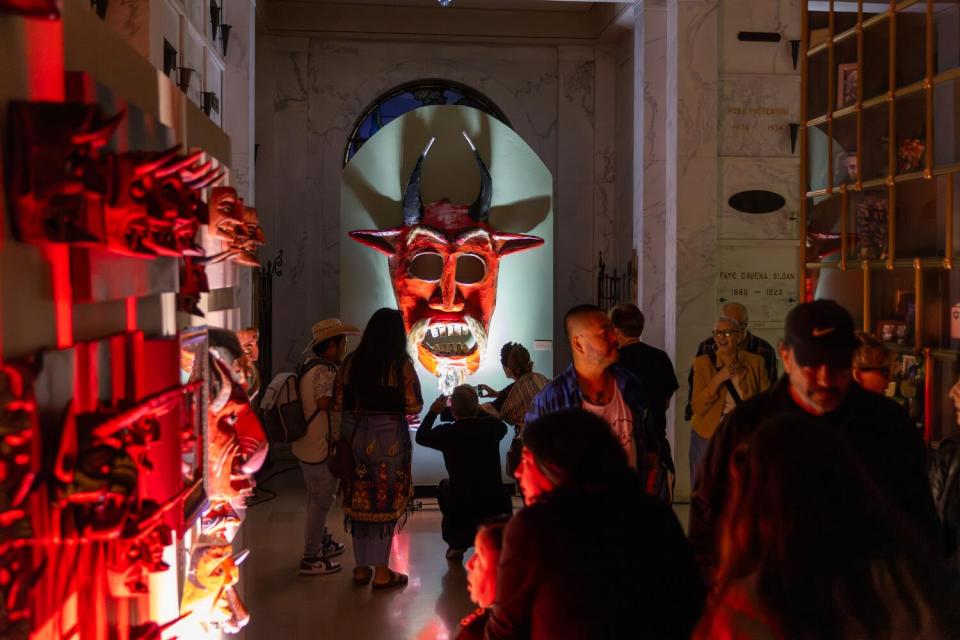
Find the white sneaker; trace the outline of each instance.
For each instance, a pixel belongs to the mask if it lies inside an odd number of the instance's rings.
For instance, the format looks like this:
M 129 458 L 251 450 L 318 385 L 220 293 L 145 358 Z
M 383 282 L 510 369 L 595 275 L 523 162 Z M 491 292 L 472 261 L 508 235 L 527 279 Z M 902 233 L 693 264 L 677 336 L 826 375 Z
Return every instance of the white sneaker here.
M 321 575 L 334 573 L 339 571 L 343 568 L 341 563 L 333 562 L 326 558 L 321 557 L 305 558 L 300 561 L 299 572 L 302 575 Z

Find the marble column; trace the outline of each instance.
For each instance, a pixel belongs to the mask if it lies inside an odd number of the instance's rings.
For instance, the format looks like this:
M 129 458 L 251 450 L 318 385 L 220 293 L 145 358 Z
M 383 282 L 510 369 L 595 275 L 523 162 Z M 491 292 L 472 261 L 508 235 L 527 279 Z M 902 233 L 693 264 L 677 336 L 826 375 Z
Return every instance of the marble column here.
M 665 0 L 648 0 L 637 4 L 634 15 L 635 25 L 633 36 L 635 125 L 633 129 L 634 148 L 633 159 L 633 211 L 633 237 L 638 256 L 638 304 L 645 314 L 644 340 L 663 349 L 665 343 L 666 299 L 665 293 L 666 211 L 666 108 L 666 87 L 667 13 Z
M 236 0 L 223 5 L 223 22 L 232 26 L 225 62 L 223 128 L 231 140 L 231 182 L 248 206 L 256 206 L 254 171 L 254 120 L 256 16 L 256 0 Z M 237 302 L 240 312 L 240 327 L 253 326 L 253 292 L 252 287 L 253 269 L 243 268 L 239 270 Z M 266 261 L 271 256 L 261 254 L 261 260 Z
M 597 254 L 595 247 L 594 194 L 595 171 L 594 140 L 596 65 L 594 47 L 562 46 L 558 48 L 558 75 L 560 84 L 558 98 L 558 126 L 563 144 L 557 150 L 555 229 L 556 233 L 555 308 L 555 369 L 558 373 L 571 361 L 562 323 L 563 314 L 575 305 L 596 302 L 595 269 Z
M 674 2 L 645 2 L 637 5 L 635 44 L 637 58 L 636 87 L 638 103 L 643 102 L 636 121 L 644 133 L 636 157 L 642 158 L 642 175 L 635 176 L 641 194 L 634 210 L 639 213 L 634 235 L 641 250 L 641 301 L 653 321 L 647 340 L 664 348 L 676 365 L 680 385 L 668 421 L 668 436 L 672 442 L 677 470 L 677 497 L 684 500 L 690 493 L 687 457 L 689 429 L 680 427 L 687 394 L 686 380 L 699 341 L 710 332 L 716 309 L 715 299 L 717 212 L 718 1 L 714 0 L 678 0 Z

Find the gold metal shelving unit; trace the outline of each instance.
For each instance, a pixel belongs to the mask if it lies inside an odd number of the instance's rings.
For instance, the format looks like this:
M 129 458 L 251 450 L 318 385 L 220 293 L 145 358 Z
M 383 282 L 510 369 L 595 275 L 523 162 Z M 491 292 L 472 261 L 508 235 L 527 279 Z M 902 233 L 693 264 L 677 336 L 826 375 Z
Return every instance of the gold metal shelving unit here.
M 814 235 L 835 237 L 839 226 L 839 249 L 811 256 L 806 241 L 801 243 L 800 257 L 803 276 L 799 282 L 799 296 L 802 300 L 816 294 L 810 285 L 826 270 L 861 270 L 863 331 L 877 334 L 877 323 L 896 310 L 883 306 L 894 292 L 899 299 L 905 289 L 888 290 L 911 279 L 914 310 L 913 331 L 909 344 L 891 344 L 895 351 L 912 355 L 925 363 L 924 435 L 929 439 L 941 436 L 952 419 L 936 391 L 952 380 L 960 352 L 950 334 L 950 310 L 953 299 L 960 300 L 960 282 L 954 277 L 954 183 L 960 173 L 960 53 L 938 53 L 938 38 L 960 33 L 960 0 L 889 0 L 884 9 L 868 15 L 863 0 L 816 2 L 816 12 L 806 0 L 802 3 L 800 156 L 801 172 L 800 227 L 809 239 Z M 858 206 L 868 201 L 886 203 L 886 247 L 875 255 L 867 243 L 870 233 L 863 234 Z M 919 162 L 911 164 L 897 155 L 900 147 L 908 143 L 923 143 Z M 838 167 L 840 157 L 855 158 L 856 172 L 849 171 L 850 160 Z M 933 207 L 936 219 L 933 225 L 923 222 Z M 865 5 L 873 10 L 881 3 L 876 0 Z

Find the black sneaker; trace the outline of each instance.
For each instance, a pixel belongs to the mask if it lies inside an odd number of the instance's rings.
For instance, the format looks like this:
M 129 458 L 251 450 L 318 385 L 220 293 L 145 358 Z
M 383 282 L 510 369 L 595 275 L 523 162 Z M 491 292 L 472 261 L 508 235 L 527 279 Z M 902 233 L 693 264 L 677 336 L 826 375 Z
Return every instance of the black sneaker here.
M 303 558 L 300 563 L 299 572 L 302 575 L 319 575 L 335 573 L 342 569 L 342 563 L 332 562 L 326 558 L 322 557 L 314 557 L 312 558 Z
M 324 540 L 322 548 L 322 557 L 327 558 L 333 557 L 343 553 L 345 548 L 344 544 L 338 542 L 328 535 Z

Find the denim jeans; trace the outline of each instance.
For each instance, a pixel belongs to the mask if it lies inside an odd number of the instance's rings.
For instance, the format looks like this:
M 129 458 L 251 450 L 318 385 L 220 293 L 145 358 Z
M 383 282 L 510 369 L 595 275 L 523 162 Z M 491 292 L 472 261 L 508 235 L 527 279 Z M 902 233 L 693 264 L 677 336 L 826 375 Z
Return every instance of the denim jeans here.
M 695 489 L 699 478 L 700 466 L 704 455 L 711 440 L 701 437 L 691 429 L 691 435 L 689 449 L 689 459 L 691 482 L 691 492 Z
M 321 556 L 324 539 L 327 533 L 325 522 L 336 493 L 338 480 L 331 475 L 328 463 L 309 464 L 301 461 L 299 464 L 302 471 L 307 491 L 307 508 L 306 512 L 304 557 Z

